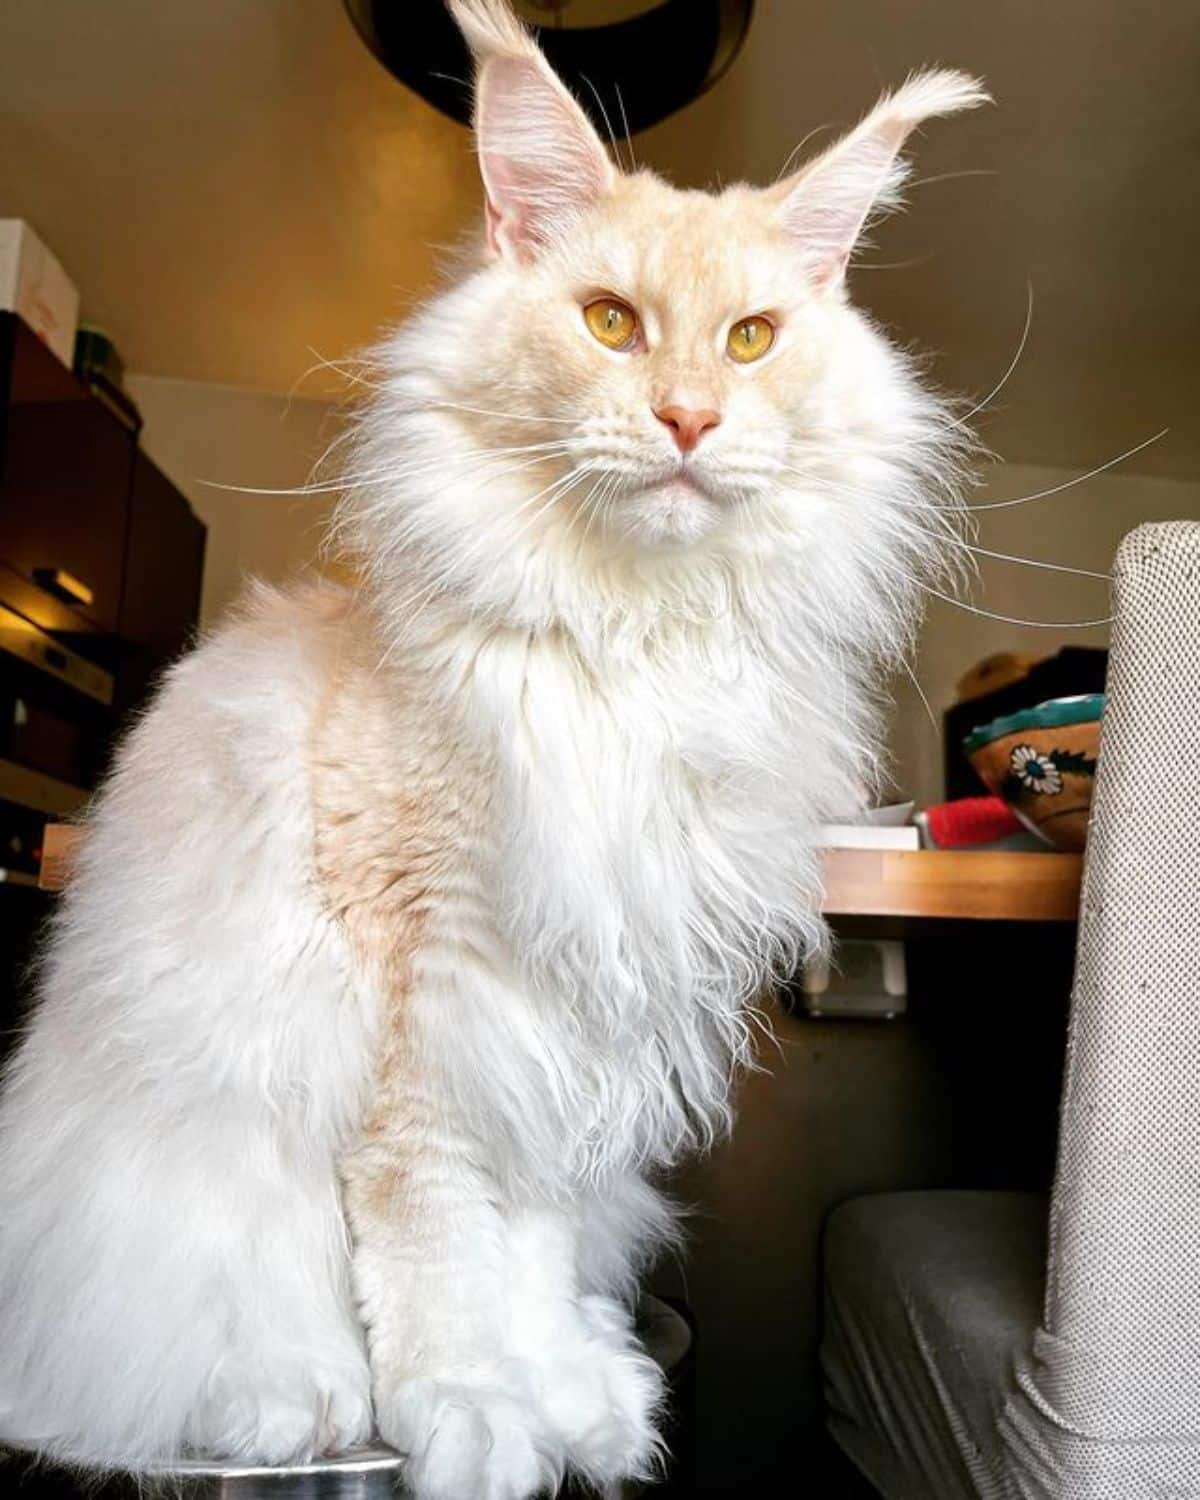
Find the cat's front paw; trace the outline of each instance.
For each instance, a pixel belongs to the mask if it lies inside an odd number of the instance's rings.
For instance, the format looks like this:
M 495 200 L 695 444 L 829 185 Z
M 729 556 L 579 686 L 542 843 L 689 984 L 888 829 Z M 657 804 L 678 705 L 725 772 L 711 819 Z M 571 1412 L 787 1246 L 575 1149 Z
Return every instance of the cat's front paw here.
M 307 1462 L 318 1456 L 340 1453 L 369 1440 L 374 1426 L 365 1376 L 360 1382 L 329 1372 L 279 1372 L 267 1377 L 256 1371 L 239 1379 L 227 1372 L 213 1383 L 206 1398 L 191 1415 L 187 1432 L 188 1447 L 198 1453 L 274 1465 L 295 1462 Z
M 660 1468 L 664 1454 L 656 1423 L 664 1402 L 664 1379 L 658 1367 L 640 1348 L 626 1326 L 606 1305 L 603 1309 L 584 1309 L 588 1332 L 576 1342 L 552 1354 L 539 1368 L 539 1402 L 548 1423 L 560 1437 L 570 1466 L 600 1487 L 625 1479 L 651 1479 Z
M 400 1382 L 389 1391 L 377 1393 L 376 1408 L 379 1434 L 405 1457 L 405 1479 L 416 1500 L 527 1500 L 554 1493 L 562 1476 L 562 1454 L 538 1409 L 519 1391 L 501 1380 L 421 1378 Z

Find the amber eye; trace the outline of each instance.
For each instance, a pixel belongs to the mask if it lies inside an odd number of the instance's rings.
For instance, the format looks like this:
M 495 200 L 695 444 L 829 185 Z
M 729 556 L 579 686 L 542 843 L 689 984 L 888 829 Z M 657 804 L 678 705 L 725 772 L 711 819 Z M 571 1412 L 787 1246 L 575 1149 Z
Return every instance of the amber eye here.
M 588 304 L 584 309 L 584 319 L 592 335 L 607 348 L 620 351 L 630 349 L 636 341 L 639 327 L 636 313 L 626 304 L 614 298 L 600 298 Z
M 776 331 L 770 321 L 761 315 L 741 319 L 730 330 L 727 342 L 727 352 L 735 362 L 748 363 L 758 360 L 773 346 Z

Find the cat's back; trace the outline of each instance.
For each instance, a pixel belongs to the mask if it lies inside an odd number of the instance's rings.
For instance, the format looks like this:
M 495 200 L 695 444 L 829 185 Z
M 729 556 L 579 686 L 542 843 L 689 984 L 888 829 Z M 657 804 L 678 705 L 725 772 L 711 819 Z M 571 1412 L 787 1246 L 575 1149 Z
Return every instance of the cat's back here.
M 253 824 L 254 807 L 272 787 L 280 789 L 303 776 L 314 725 L 334 684 L 347 639 L 353 599 L 349 590 L 325 580 L 307 579 L 283 589 L 253 582 L 223 622 L 167 672 L 150 706 L 119 749 L 111 776 L 88 821 L 101 833 L 113 825 L 152 819 L 160 842 L 200 837 L 206 819 L 242 795 L 250 800 L 238 812 Z
M 118 1018 L 167 1026 L 174 1012 L 182 1034 L 194 1037 L 200 1015 L 208 1035 L 289 1003 L 293 955 L 306 952 L 308 988 L 331 992 L 342 983 L 343 955 L 313 893 L 311 755 L 314 727 L 333 688 L 350 631 L 353 595 L 336 584 L 304 580 L 284 590 L 254 584 L 226 621 L 168 671 L 154 699 L 117 751 L 112 771 L 87 813 L 76 867 L 46 945 L 36 1037 L 105 1033 L 109 1048 L 142 1041 L 136 1025 L 119 1029 Z M 302 1025 L 306 1006 L 297 1002 L 294 1018 Z M 143 1047 L 143 1068 L 155 1065 Z
M 282 588 L 252 580 L 227 616 L 166 674 L 150 710 L 130 736 L 123 758 L 138 754 L 150 738 L 188 742 L 198 728 L 211 745 L 214 733 L 233 764 L 259 768 L 256 757 L 269 747 L 302 746 L 321 703 L 329 693 L 344 653 L 353 646 L 353 591 L 330 580 L 309 576 Z

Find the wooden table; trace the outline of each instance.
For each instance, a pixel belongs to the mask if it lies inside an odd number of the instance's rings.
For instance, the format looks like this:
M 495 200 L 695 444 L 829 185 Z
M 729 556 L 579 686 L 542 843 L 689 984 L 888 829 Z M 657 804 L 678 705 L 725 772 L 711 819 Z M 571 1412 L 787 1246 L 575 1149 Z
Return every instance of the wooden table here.
M 921 851 L 829 849 L 826 856 L 826 890 L 824 909 L 827 915 L 1041 922 L 1070 922 L 1077 917 L 1082 860 L 1080 854 L 995 851 Z
M 826 851 L 826 891 L 823 910 L 830 916 L 917 918 L 950 920 L 1073 921 L 1077 914 L 1082 858 L 1076 854 L 994 851 L 919 851 L 832 849 Z M 45 853 L 41 881 L 42 889 L 61 890 L 73 862 L 82 832 L 77 826 L 49 824 L 45 831 Z

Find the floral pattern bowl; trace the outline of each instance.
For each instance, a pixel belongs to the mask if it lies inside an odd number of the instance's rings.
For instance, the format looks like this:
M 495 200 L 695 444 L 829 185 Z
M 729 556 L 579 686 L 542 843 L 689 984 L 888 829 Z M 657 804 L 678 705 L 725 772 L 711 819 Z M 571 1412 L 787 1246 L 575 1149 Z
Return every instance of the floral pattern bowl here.
M 1084 846 L 1098 754 L 1104 693 L 1052 699 L 977 727 L 964 739 L 964 750 L 977 773 L 992 792 L 1004 798 L 1025 825 L 1056 848 L 1080 851 Z

